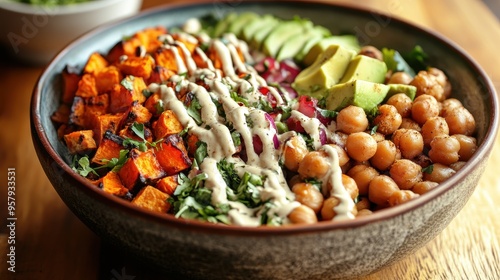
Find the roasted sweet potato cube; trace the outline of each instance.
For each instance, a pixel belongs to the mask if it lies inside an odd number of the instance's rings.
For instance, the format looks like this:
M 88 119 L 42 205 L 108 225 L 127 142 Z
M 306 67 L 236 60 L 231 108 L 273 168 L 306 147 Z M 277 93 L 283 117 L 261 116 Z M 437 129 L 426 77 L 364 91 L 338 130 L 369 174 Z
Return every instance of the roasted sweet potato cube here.
M 119 84 L 122 79 L 123 79 L 123 75 L 122 74 L 118 68 L 114 66 L 109 66 L 103 69 L 102 69 L 96 73 L 95 72 L 96 87 L 99 94 L 111 92 L 116 84 Z
M 57 132 L 58 139 L 62 140 L 64 136 L 64 135 L 68 134 L 77 130 L 74 125 L 62 124 L 58 127 Z
M 132 203 L 140 207 L 156 212 L 164 213 L 168 212 L 171 206 L 167 201 L 169 195 L 153 187 L 148 185 L 141 189 L 131 202 Z
M 129 191 L 128 189 L 124 187 L 117 173 L 113 171 L 110 171 L 104 176 L 96 182 L 98 187 L 102 189 L 105 192 L 121 197 L 125 196 Z
M 160 92 L 156 92 L 152 94 L 145 100 L 144 107 L 145 107 L 152 113 L 154 117 L 158 117 L 163 110 L 163 107 L 160 108 L 159 106 L 162 105 L 161 95 Z M 162 110 L 157 110 L 160 109 Z
M 133 102 L 132 105 L 125 114 L 123 119 L 122 126 L 125 126 L 130 125 L 134 123 L 148 123 L 152 117 L 152 113 L 145 107 L 137 102 Z
M 98 72 L 109 65 L 108 61 L 100 54 L 96 52 L 95 52 L 91 54 L 91 55 L 87 61 L 87 62 L 84 68 L 84 73 L 89 74 L 94 74 Z
M 59 124 L 66 124 L 69 122 L 69 118 L 71 111 L 71 107 L 66 104 L 61 104 L 55 112 L 51 115 L 51 119 L 54 123 Z
M 73 100 L 73 99 L 78 88 L 78 84 L 81 78 L 82 77 L 78 74 L 76 69 L 72 67 L 66 66 L 62 72 L 63 91 L 62 92 L 62 102 L 66 104 L 72 104 Z
M 131 75 L 137 77 L 141 77 L 144 79 L 148 79 L 151 75 L 153 69 L 154 63 L 153 59 L 149 55 L 144 57 L 129 57 L 125 60 L 121 61 L 118 65 L 118 67 L 123 74 L 127 75 Z
M 75 97 L 72 104 L 69 117 L 69 124 L 73 124 L 79 126 L 84 127 L 86 123 L 85 122 L 85 102 L 83 98 L 79 97 Z
M 172 110 L 166 110 L 161 113 L 157 121 L 153 122 L 153 129 L 156 139 L 161 139 L 167 137 L 168 135 L 180 133 L 184 128 Z
M 179 184 L 178 181 L 178 175 L 172 175 L 163 178 L 158 181 L 155 187 L 161 191 L 168 194 L 168 195 L 172 196 L 175 190 Z
M 119 136 L 123 138 L 124 139 L 130 138 L 130 139 L 138 141 L 145 141 L 139 137 L 132 129 L 132 127 L 131 125 L 127 125 L 129 126 L 125 126 L 122 130 L 119 131 Z M 144 127 L 144 139 L 145 137 L 146 141 L 151 142 L 153 141 L 153 136 L 152 132 L 148 127 Z
M 106 114 L 108 110 L 109 106 L 109 94 L 102 94 L 97 96 L 86 98 L 85 99 L 85 113 L 87 116 L 92 115 L 99 115 Z
M 114 134 L 110 131 L 106 131 L 94 156 L 91 162 L 102 165 L 107 163 L 111 159 L 120 157 L 120 150 L 124 149 L 122 144 L 123 140 L 122 138 Z
M 111 92 L 110 97 L 110 112 L 113 113 L 123 112 L 129 109 L 129 108 L 135 100 L 142 105 L 146 99 L 142 91 L 146 89 L 146 85 L 144 81 L 141 77 L 128 76 L 122 80 L 120 84 L 114 86 Z
M 78 87 L 76 92 L 75 95 L 79 97 L 89 97 L 96 96 L 98 95 L 98 91 L 96 85 L 96 81 L 94 76 L 90 74 L 84 74 L 80 80 L 78 84 Z
M 173 39 L 175 39 L 175 40 L 183 43 L 186 47 L 190 54 L 191 53 L 192 54 L 197 46 L 198 44 L 198 40 L 190 35 L 189 35 L 182 33 L 174 33 L 176 34 L 172 34 Z
M 72 132 L 68 134 L 64 135 L 64 140 L 67 146 L 70 153 L 73 154 L 86 154 L 96 150 L 97 146 L 93 138 L 93 130 L 80 130 L 78 131 Z
M 111 49 L 106 56 L 107 61 L 108 61 L 112 64 L 118 63 L 120 59 L 123 55 L 125 55 L 124 45 L 124 41 L 120 41 L 114 45 Z
M 188 155 L 182 139 L 178 134 L 172 134 L 174 135 L 167 136 L 164 141 L 158 144 L 158 148 L 154 149 L 155 154 L 158 161 L 161 166 L 169 176 L 176 174 L 188 168 L 192 165 L 192 162 Z
M 149 84 L 153 83 L 162 84 L 166 83 L 175 72 L 166 68 L 162 66 L 154 66 L 148 81 Z
M 119 171 L 119 174 L 122 182 L 127 189 L 132 190 L 137 186 L 141 186 L 150 184 L 153 185 L 160 179 L 167 175 L 160 165 L 156 157 L 154 152 L 150 149 L 145 152 L 142 152 L 137 149 L 132 149 L 129 154 L 129 158 Z
M 168 46 L 166 47 L 158 48 L 153 55 L 157 65 L 161 66 L 176 73 L 178 73 L 179 69 L 177 63 L 178 59 L 182 59 L 182 62 L 185 63 L 184 55 L 182 51 L 178 48 L 174 46 Z
M 161 26 L 157 27 L 147 28 L 141 31 L 142 32 L 138 32 L 133 36 L 140 40 L 142 46 L 146 48 L 146 52 L 150 53 L 162 45 L 162 42 L 158 40 L 159 36 L 167 33 L 167 29 Z
M 94 132 L 94 138 L 97 144 L 99 145 L 106 131 L 108 131 L 114 134 L 118 131 L 121 122 L 124 114 L 104 114 L 102 115 L 94 115 L 90 118 L 90 122 L 89 126 L 91 127 Z

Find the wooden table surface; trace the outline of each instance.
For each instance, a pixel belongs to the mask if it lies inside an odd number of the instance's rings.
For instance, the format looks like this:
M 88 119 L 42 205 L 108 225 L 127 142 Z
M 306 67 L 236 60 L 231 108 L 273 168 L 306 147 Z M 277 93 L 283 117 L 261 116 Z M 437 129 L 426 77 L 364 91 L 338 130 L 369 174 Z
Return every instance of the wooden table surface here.
M 0 279 L 151 279 L 154 274 L 127 258 L 116 253 L 109 245 L 105 244 L 75 217 L 59 198 L 42 171 L 32 145 L 29 126 L 29 105 L 32 88 L 44 68 L 19 64 L 4 56 L 0 56 L 0 186 L 0 217 L 4 223 L 0 230 Z M 497 173 L 500 162 L 500 138 L 498 138 L 486 170 L 476 190 L 465 207 L 444 231 L 425 246 L 409 257 L 363 279 L 500 279 L 500 178 Z M 500 43 L 500 24 L 491 11 L 479 0 L 458 1 L 450 0 L 417 0 L 409 1 L 391 0 L 351 1 L 343 0 L 334 2 L 349 2 L 392 14 L 441 33 L 457 43 L 474 57 L 490 76 L 498 92 L 500 92 L 500 57 L 497 53 Z M 8 237 L 11 232 L 7 225 L 7 176 L 9 168 L 15 168 L 16 186 L 15 273 L 8 271 L 9 248 Z M 148 8 L 165 2 L 160 0 L 144 0 L 143 8 Z M 228 1 L 214 0 L 226 5 Z

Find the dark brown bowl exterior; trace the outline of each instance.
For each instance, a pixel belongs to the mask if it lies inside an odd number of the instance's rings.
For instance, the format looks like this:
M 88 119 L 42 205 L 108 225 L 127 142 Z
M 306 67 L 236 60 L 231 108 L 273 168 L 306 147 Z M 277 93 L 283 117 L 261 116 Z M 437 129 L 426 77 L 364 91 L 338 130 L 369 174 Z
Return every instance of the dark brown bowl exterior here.
M 106 241 L 125 249 L 129 253 L 165 271 L 165 278 L 241 279 L 325 279 L 352 277 L 369 274 L 412 253 L 440 233 L 463 207 L 474 190 L 483 171 L 492 148 L 498 125 L 498 102 L 493 86 L 481 68 L 454 44 L 434 33 L 386 16 L 350 7 L 309 2 L 257 2 L 245 1 L 235 5 L 211 2 L 158 8 L 125 21 L 96 30 L 75 42 L 58 55 L 42 74 L 32 96 L 31 119 L 32 138 L 39 159 L 47 176 L 64 202 L 85 224 Z M 176 219 L 171 216 L 148 212 L 116 197 L 104 193 L 73 172 L 67 163 L 70 158 L 58 137 L 49 117 L 59 104 L 60 92 L 60 72 L 66 64 L 81 66 L 92 51 L 106 51 L 119 39 L 145 27 L 159 24 L 167 26 L 179 25 L 188 18 L 211 13 L 250 11 L 269 13 L 286 18 L 299 15 L 330 28 L 334 33 L 343 32 L 356 33 L 362 43 L 408 51 L 418 44 L 428 52 L 434 65 L 445 70 L 453 85 L 455 94 L 474 115 L 477 123 L 480 146 L 475 155 L 455 176 L 421 197 L 400 206 L 380 211 L 372 215 L 354 220 L 303 226 L 247 228 L 219 225 Z

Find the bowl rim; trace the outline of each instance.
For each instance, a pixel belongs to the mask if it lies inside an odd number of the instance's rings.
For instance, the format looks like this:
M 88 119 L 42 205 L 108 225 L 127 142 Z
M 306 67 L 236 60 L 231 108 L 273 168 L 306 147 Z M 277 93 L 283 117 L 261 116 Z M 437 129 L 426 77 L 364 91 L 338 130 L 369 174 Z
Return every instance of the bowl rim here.
M 397 24 L 417 31 L 438 41 L 459 56 L 485 82 L 485 95 L 491 99 L 490 109 L 492 113 L 489 120 L 489 125 L 482 142 L 471 159 L 455 175 L 420 197 L 400 205 L 375 212 L 371 215 L 360 217 L 353 220 L 342 220 L 331 223 L 323 222 L 306 225 L 295 225 L 275 227 L 266 226 L 252 227 L 216 224 L 201 221 L 176 218 L 172 215 L 153 212 L 139 207 L 125 200 L 104 192 L 93 185 L 84 178 L 72 171 L 71 167 L 62 159 L 51 145 L 46 135 L 41 120 L 40 107 L 43 84 L 47 82 L 51 72 L 55 65 L 72 47 L 101 32 L 115 27 L 125 22 L 136 21 L 157 13 L 165 13 L 177 8 L 186 8 L 198 5 L 212 3 L 208 0 L 198 0 L 188 3 L 174 3 L 162 5 L 144 10 L 132 17 L 101 26 L 82 36 L 68 45 L 48 64 L 35 85 L 32 96 L 30 112 L 31 118 L 32 135 L 34 142 L 38 141 L 43 147 L 45 153 L 74 181 L 78 183 L 77 187 L 93 198 L 106 204 L 114 210 L 157 223 L 180 229 L 226 235 L 247 235 L 258 236 L 302 234 L 307 233 L 351 229 L 386 220 L 405 214 L 426 204 L 452 189 L 470 173 L 472 169 L 486 158 L 492 150 L 497 133 L 499 121 L 499 106 L 496 91 L 490 78 L 477 62 L 458 45 L 437 32 L 391 15 L 346 3 L 327 3 L 316 0 L 310 1 L 303 0 L 271 1 L 258 0 L 244 1 L 244 5 L 258 4 L 309 5 L 317 5 L 347 10 L 353 13 L 372 14 L 388 18 Z
M 30 15 L 33 14 L 47 14 L 52 16 L 57 15 L 70 15 L 84 13 L 92 11 L 97 10 L 123 2 L 142 2 L 142 0 L 89 0 L 85 2 L 70 4 L 49 6 L 51 5 L 35 5 L 27 3 L 19 2 L 11 0 L 0 0 L 0 10 L 4 10 L 17 13 Z

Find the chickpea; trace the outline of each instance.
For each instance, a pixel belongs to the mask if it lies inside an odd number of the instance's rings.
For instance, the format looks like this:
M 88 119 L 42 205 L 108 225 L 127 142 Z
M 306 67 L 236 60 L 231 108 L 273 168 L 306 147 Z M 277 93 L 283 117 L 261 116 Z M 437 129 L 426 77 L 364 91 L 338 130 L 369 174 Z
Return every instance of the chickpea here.
M 434 163 L 431 172 L 424 172 L 423 177 L 424 181 L 430 181 L 440 183 L 444 181 L 449 178 L 456 173 L 456 171 L 449 167 L 445 165 L 438 163 Z
M 462 103 L 457 99 L 453 98 L 449 98 L 441 102 L 441 109 L 440 116 L 445 117 L 450 113 L 456 108 L 463 107 Z
M 332 147 L 337 151 L 339 162 L 339 166 L 341 166 L 341 167 L 348 163 L 350 159 L 347 153 L 343 148 L 338 145 L 334 144 L 326 144 Z
M 388 99 L 386 103 L 395 107 L 402 118 L 407 118 L 411 116 L 412 100 L 406 94 L 402 93 L 398 93 L 394 95 L 393 95 Z M 402 72 L 397 72 L 400 73 Z
M 288 170 L 296 172 L 298 169 L 300 163 L 308 152 L 308 149 L 305 140 L 301 136 L 295 135 L 288 140 L 285 145 L 283 154 L 284 158 L 284 165 Z
M 372 167 L 367 165 L 359 164 L 360 165 L 356 165 L 350 169 L 347 173 L 347 175 L 354 179 L 358 188 L 359 194 L 362 195 L 367 195 L 368 193 L 368 188 L 370 183 L 373 179 L 374 178 L 379 175 L 378 171 Z
M 356 216 L 357 217 L 367 216 L 373 214 L 373 212 L 371 210 L 367 209 L 363 209 L 359 211 L 358 212 Z
M 460 142 L 455 138 L 448 136 L 438 136 L 431 141 L 430 146 L 431 147 L 428 153 L 431 160 L 436 163 L 440 163 L 445 165 L 449 165 L 458 161 L 459 159 Z
M 300 175 L 296 174 L 297 175 L 293 175 L 288 181 L 288 185 L 293 187 L 296 184 L 301 183 L 303 182 L 301 178 L 300 179 Z
M 466 108 L 462 107 L 457 107 L 452 111 L 445 116 L 445 119 L 449 127 L 450 135 L 457 134 L 463 134 L 469 136 L 473 134 L 476 128 L 475 120 L 473 116 Z
M 387 83 L 390 84 L 408 84 L 412 81 L 412 77 L 408 74 L 405 72 L 396 72 L 392 74 Z
M 422 128 L 421 132 L 423 139 L 425 145 L 428 146 L 433 139 L 438 136 L 444 136 L 449 135 L 449 130 L 448 125 L 443 117 L 436 116 L 436 117 L 429 118 L 423 125 Z
M 373 46 L 368 45 L 362 47 L 359 52 L 359 55 L 363 55 L 374 58 L 379 60 L 383 60 L 383 56 L 381 51 L 375 47 Z
M 409 83 L 417 88 L 417 96 L 424 95 L 430 95 L 436 98 L 436 100 L 441 101 L 445 99 L 443 86 L 439 82 L 437 77 L 431 74 L 426 71 L 420 71 L 413 79 L 413 80 Z
M 427 69 L 428 73 L 436 77 L 436 81 L 443 87 L 443 100 L 444 100 L 450 96 L 452 88 L 451 84 L 448 80 L 448 79 L 444 73 L 444 72 L 439 69 L 431 67 Z
M 325 221 L 328 220 L 332 220 L 337 214 L 334 208 L 339 205 L 340 201 L 339 199 L 333 196 L 326 198 L 321 209 L 321 219 Z M 351 212 L 355 217 L 357 213 L 357 208 L 354 206 Z
M 292 191 L 295 195 L 295 200 L 306 206 L 310 208 L 317 214 L 320 210 L 322 206 L 324 199 L 323 195 L 317 187 L 312 184 L 308 183 L 299 183 L 292 186 Z
M 369 134 L 365 132 L 356 132 L 349 135 L 346 142 L 346 150 L 349 156 L 355 160 L 360 162 L 368 160 L 376 153 L 377 143 L 373 137 Z
M 373 124 L 378 126 L 376 131 L 386 135 L 391 134 L 398 129 L 402 122 L 402 118 L 395 106 L 384 104 L 378 107 L 379 114 L 378 114 L 373 121 Z
M 420 132 L 421 130 L 421 128 L 419 124 L 412 119 L 410 118 L 403 118 L 401 123 L 400 128 L 408 129 L 412 129 Z
M 370 133 L 370 135 L 374 138 L 377 143 L 386 139 L 384 134 L 383 134 L 379 132 L 374 132 L 376 133 Z
M 427 181 L 422 181 L 417 183 L 413 186 L 412 191 L 417 194 L 421 195 L 438 186 L 438 184 L 437 182 Z
M 360 211 L 364 209 L 370 209 L 370 202 L 368 198 L 367 197 L 363 197 L 356 203 L 356 207 L 358 211 L 358 215 Z
M 402 158 L 411 159 L 415 157 L 423 152 L 424 145 L 424 141 L 422 135 L 418 131 L 411 129 L 399 129 L 395 131 L 392 137 L 392 140 L 396 146 L 400 150 Z
M 410 190 L 398 190 L 393 193 L 389 198 L 388 203 L 389 201 L 389 206 L 393 207 L 404 203 L 410 200 L 418 197 L 419 195 L 415 193 Z
M 461 134 L 456 134 L 451 136 L 456 139 L 457 139 L 460 144 L 460 149 L 458 153 L 461 161 L 468 161 L 473 155 L 477 149 L 477 143 L 476 138 L 469 136 L 468 136 Z
M 457 161 L 457 162 L 450 164 L 449 167 L 458 172 L 466 163 L 465 161 Z
M 397 154 L 397 150 L 396 146 L 391 140 L 385 140 L 377 143 L 377 149 L 375 154 L 370 160 L 371 165 L 379 170 L 383 171 L 389 168 L 393 164 L 396 159 Z
M 315 212 L 310 208 L 304 205 L 301 205 L 293 209 L 288 215 L 288 220 L 293 224 L 313 224 L 318 222 L 318 220 Z
M 440 107 L 438 101 L 434 97 L 430 95 L 425 94 L 417 97 L 413 102 L 411 111 L 413 120 L 417 122 L 419 125 L 423 125 L 429 118 L 433 117 L 438 116 L 440 111 Z
M 301 178 L 320 178 L 324 177 L 330 168 L 330 164 L 326 158 L 325 152 L 316 151 L 308 152 L 299 165 L 298 172 Z
M 336 120 L 337 130 L 349 134 L 356 132 L 364 131 L 368 128 L 369 122 L 365 112 L 361 107 L 351 105 L 339 111 Z
M 357 198 L 359 194 L 359 190 L 355 180 L 349 176 L 344 174 L 342 174 L 342 183 L 345 189 L 346 189 L 350 196 L 353 200 Z
M 398 186 L 390 176 L 384 175 L 380 175 L 372 179 L 370 183 L 369 188 L 368 197 L 370 201 L 380 206 L 387 206 L 389 198 L 394 192 L 399 190 Z
M 391 167 L 389 172 L 391 177 L 401 190 L 408 190 L 412 188 L 415 184 L 421 181 L 423 176 L 421 166 L 414 162 L 407 159 L 402 159 L 394 162 L 394 163 Z
M 335 144 L 342 148 L 345 148 L 345 144 L 348 136 L 348 134 L 338 131 L 336 131 L 336 132 L 332 134 L 332 140 L 333 144 Z

